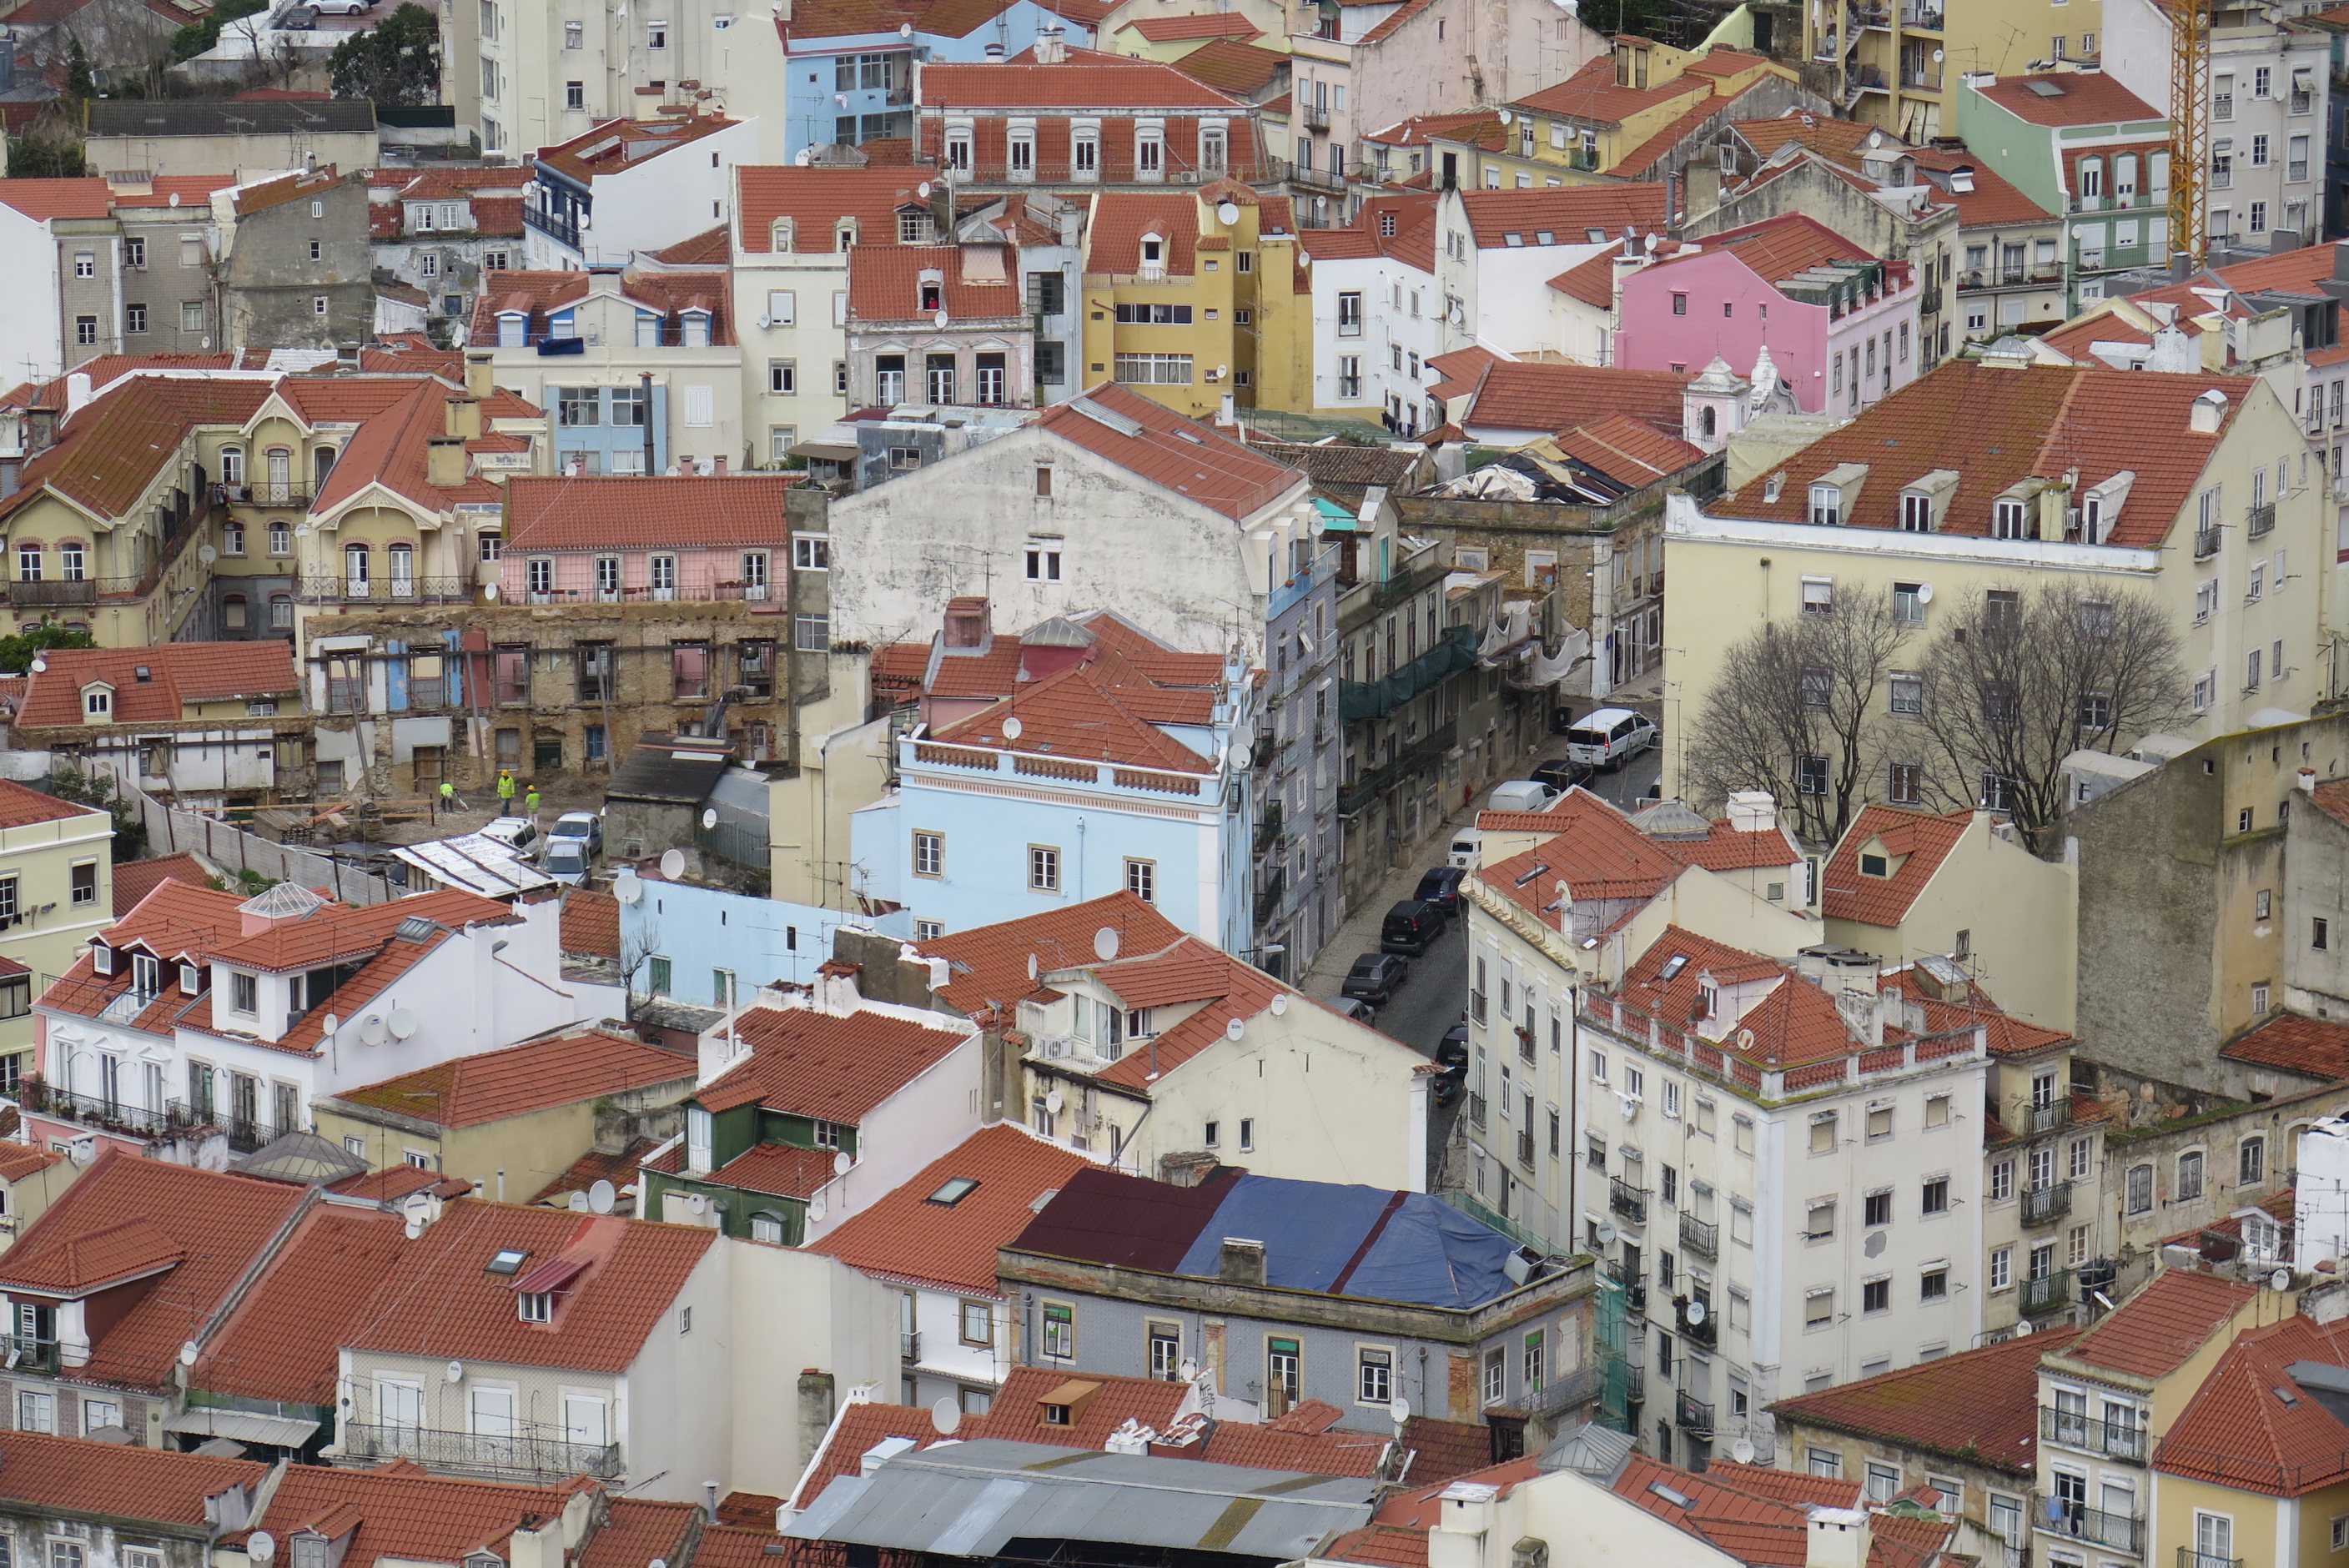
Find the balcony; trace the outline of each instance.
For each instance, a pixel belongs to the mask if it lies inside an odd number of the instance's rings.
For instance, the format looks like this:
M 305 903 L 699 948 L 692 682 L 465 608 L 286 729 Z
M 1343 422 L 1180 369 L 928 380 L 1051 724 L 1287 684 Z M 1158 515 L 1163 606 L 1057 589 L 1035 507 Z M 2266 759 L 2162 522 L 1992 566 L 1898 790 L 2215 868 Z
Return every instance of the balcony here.
M 1644 1403 L 1646 1368 L 1643 1363 L 1633 1362 L 1627 1365 L 1625 1370 L 1625 1398 L 1628 1404 Z
M 2022 1222 L 2026 1226 L 2036 1226 L 2053 1223 L 2067 1215 L 2071 1210 L 2072 1182 L 2057 1181 L 2040 1187 L 2025 1190 L 2022 1195 Z
M 2067 1097 L 2034 1104 L 2028 1108 L 2025 1119 L 2026 1130 L 2029 1135 L 2035 1136 L 2057 1130 L 2071 1125 L 2074 1119 L 2072 1104 Z
M 2217 554 L 2220 549 L 2220 532 L 2216 528 L 2198 529 L 2195 541 L 2195 558 L 2198 562 L 2209 559 Z
M 497 1437 L 429 1429 L 347 1423 L 340 1428 L 339 1459 L 377 1461 L 405 1458 L 436 1472 L 485 1479 L 535 1481 L 546 1485 L 584 1474 L 605 1480 L 623 1472 L 618 1445 L 589 1445 L 532 1436 Z
M 1326 131 L 1330 129 L 1330 113 L 1325 106 L 1308 104 L 1300 111 L 1301 120 L 1309 129 Z
M 2143 1522 L 2134 1516 L 2110 1513 L 2073 1504 L 2062 1499 L 2039 1498 L 2033 1501 L 2035 1523 L 2044 1532 L 2104 1546 L 2135 1555 L 2142 1551 Z
M 2244 1559 L 2225 1557 L 2196 1551 L 2192 1548 L 2182 1545 L 2177 1549 L 2177 1568 L 2244 1568 Z
M 1646 1285 L 1642 1278 L 1628 1274 L 1620 1261 L 1609 1263 L 1605 1267 L 1606 1277 L 1625 1292 L 1628 1311 L 1635 1316 L 1645 1312 L 1647 1304 Z
M 1611 1178 L 1610 1207 L 1616 1213 L 1635 1223 L 1644 1223 L 1647 1217 L 1649 1190 L 1631 1186 L 1620 1178 Z
M 1710 1348 L 1717 1345 L 1719 1333 L 1718 1319 L 1709 1303 L 1701 1305 L 1684 1301 L 1676 1303 L 1676 1322 L 1679 1332 L 1692 1344 Z
M 1675 1398 L 1674 1425 L 1702 1439 L 1710 1439 L 1714 1430 L 1714 1408 L 1712 1404 L 1700 1401 L 1686 1392 L 1680 1392 Z
M 2068 1305 L 2071 1300 L 2071 1270 L 2059 1270 L 2048 1276 L 2022 1282 L 2019 1292 L 2020 1311 L 2027 1317 L 2043 1315 Z
M 1940 31 L 1944 28 L 1944 14 L 1940 6 L 1911 5 L 1902 6 L 1902 26 L 1904 29 Z
M 19 1097 L 25 1110 L 118 1134 L 142 1137 L 163 1137 L 202 1120 L 179 1101 L 171 1101 L 162 1110 L 150 1110 L 99 1098 L 58 1089 L 37 1078 L 26 1078 L 20 1083 Z
M 579 248 L 580 229 L 576 220 L 566 215 L 551 212 L 526 203 L 523 211 L 523 221 L 527 226 L 545 234 L 555 242 L 574 250 Z
M 1536 1139 L 1531 1130 L 1522 1130 L 1517 1134 L 1516 1148 L 1516 1158 L 1519 1164 L 1527 1171 L 1533 1171 L 1536 1161 Z
M 1604 1382 L 1604 1363 L 1590 1362 L 1527 1394 L 1523 1402 L 1529 1414 L 1550 1419 L 1599 1399 Z
M 2146 1429 L 2138 1425 L 2110 1422 L 2091 1418 L 2083 1411 L 2071 1411 L 2042 1407 L 2041 1433 L 2043 1439 L 2073 1449 L 2134 1462 L 2142 1462 L 2147 1455 L 2147 1437 Z
M 2261 537 L 2271 531 L 2275 523 L 2275 502 L 2271 501 L 2253 504 L 2249 510 L 2248 531 L 2251 537 Z
M 219 504 L 237 504 L 265 508 L 286 507 L 307 509 L 315 494 L 310 488 L 285 482 L 264 482 L 256 484 L 222 483 L 212 486 L 212 500 Z
M 297 598 L 305 603 L 471 603 L 479 592 L 471 579 L 461 577 L 438 577 L 395 579 L 305 576 L 296 584 Z
M 1679 1233 L 1682 1250 L 1689 1254 L 1709 1261 L 1717 1261 L 1718 1225 L 1699 1221 L 1692 1215 L 1684 1213 L 1680 1217 Z
M 91 579 L 75 581 L 36 582 L 14 581 L 7 583 L 9 603 L 18 608 L 36 608 L 90 605 L 97 598 L 97 583 Z
M 1922 292 L 1920 305 L 1920 313 L 1927 315 L 1938 315 L 1943 307 L 1943 292 L 1939 285 L 1929 285 Z
M 921 1336 L 919 1331 L 901 1331 L 899 1337 L 900 1358 L 903 1363 L 911 1364 L 918 1362 L 920 1356 L 920 1346 Z
M 1446 725 L 1404 748 L 1389 761 L 1341 786 L 1337 809 L 1341 816 L 1353 816 L 1395 784 L 1440 761 L 1456 742 L 1456 721 Z M 1476 1021 L 1484 1021 L 1480 1005 Z
M 0 1346 L 5 1346 L 5 1360 L 0 1362 L 7 1371 L 55 1374 L 60 1370 L 59 1346 L 56 1340 L 17 1336 L 0 1336 Z

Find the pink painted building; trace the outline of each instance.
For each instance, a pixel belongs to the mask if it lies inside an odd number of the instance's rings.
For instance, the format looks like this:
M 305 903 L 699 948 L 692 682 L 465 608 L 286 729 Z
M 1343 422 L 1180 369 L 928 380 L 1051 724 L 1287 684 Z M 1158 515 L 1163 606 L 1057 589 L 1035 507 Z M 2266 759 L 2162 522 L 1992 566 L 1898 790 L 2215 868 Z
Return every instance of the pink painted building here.
M 1750 374 L 1765 351 L 1797 407 L 1804 412 L 1856 413 L 1913 380 L 1919 373 L 1918 322 L 1921 292 L 1908 263 L 1878 259 L 1814 219 L 1792 213 L 1687 244 L 1631 273 L 1623 284 L 1617 363 L 1623 367 L 1694 374 L 1718 356 L 1742 374 Z
M 785 507 L 797 476 L 744 476 L 519 479 L 509 482 L 500 574 L 500 594 L 505 603 L 532 604 L 734 600 L 780 612 L 786 608 L 792 542 Z M 823 570 L 823 539 L 805 541 L 811 569 Z

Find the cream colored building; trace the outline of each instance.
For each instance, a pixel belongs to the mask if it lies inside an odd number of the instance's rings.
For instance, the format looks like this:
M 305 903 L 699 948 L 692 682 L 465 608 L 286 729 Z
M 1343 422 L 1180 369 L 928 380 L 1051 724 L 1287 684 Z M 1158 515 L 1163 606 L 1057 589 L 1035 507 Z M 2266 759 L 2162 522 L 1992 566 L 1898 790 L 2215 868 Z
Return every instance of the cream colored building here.
M 35 1026 L 30 1003 L 52 979 L 68 971 L 88 936 L 112 923 L 112 816 L 105 810 L 60 800 L 9 781 L 0 781 L 0 957 L 23 968 L 0 967 L 0 1081 L 13 1093 L 20 1073 L 31 1071 Z
M 1665 518 L 1667 686 L 1692 721 L 1731 649 L 1760 622 L 1832 613 L 1857 594 L 1879 594 L 1912 624 L 1914 649 L 1961 617 L 1979 615 L 1987 592 L 2023 593 L 2043 583 L 2147 595 L 2171 616 L 2190 688 L 2190 710 L 2177 727 L 2192 741 L 2245 727 L 2263 712 L 2303 713 L 2334 691 L 2329 593 L 2333 505 L 2290 408 L 2257 378 L 2119 372 L 2100 365 L 2038 367 L 1991 359 L 1950 363 L 1736 490 L 1710 502 L 1672 495 Z M 1662 781 L 1666 795 L 1683 790 L 1685 725 L 1667 719 Z M 1914 758 L 1892 755 L 1866 798 L 1899 800 L 1906 784 L 1889 764 L 1930 764 L 1921 746 Z M 2156 469 L 2143 456 L 2157 442 L 2168 459 Z
M 1829 67 L 1829 87 L 1849 114 L 1919 144 L 1956 132 L 1955 100 L 1962 76 L 1977 72 L 2006 77 L 2095 60 L 2104 46 L 2103 0 L 1876 0 L 1872 3 L 1805 7 L 1803 56 Z

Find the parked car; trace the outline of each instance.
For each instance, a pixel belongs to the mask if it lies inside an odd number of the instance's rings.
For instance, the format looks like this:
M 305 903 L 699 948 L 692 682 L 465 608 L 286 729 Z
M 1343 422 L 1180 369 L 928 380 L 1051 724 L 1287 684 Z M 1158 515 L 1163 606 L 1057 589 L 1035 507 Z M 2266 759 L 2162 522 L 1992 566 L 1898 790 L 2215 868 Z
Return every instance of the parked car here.
M 1561 791 L 1547 785 L 1529 779 L 1506 781 L 1495 786 L 1484 809 L 1495 811 L 1524 812 L 1539 812 L 1545 810 L 1559 798 Z
M 560 883 L 575 886 L 585 885 L 593 860 L 586 851 L 585 839 L 567 838 L 550 838 L 546 841 L 541 864 L 545 873 Z
M 533 820 L 527 817 L 500 817 L 493 820 L 480 830 L 481 835 L 511 848 L 518 857 L 527 860 L 536 855 L 543 842 L 543 836 Z
M 585 852 L 591 859 L 601 854 L 603 848 L 603 836 L 599 813 L 588 811 L 564 812 L 547 830 L 547 836 L 552 841 L 573 839 L 585 841 Z
M 1549 759 L 1529 771 L 1528 779 L 1563 793 L 1574 788 L 1587 784 L 1594 775 L 1594 769 L 1588 764 L 1576 761 L 1569 758 Z
M 1464 1068 L 1469 1060 L 1468 1048 L 1469 1026 L 1464 1020 L 1452 1026 L 1440 1039 L 1433 1052 L 1433 1060 L 1441 1067 Z
M 1447 858 L 1450 867 L 1464 869 L 1475 869 L 1481 850 L 1482 830 L 1469 827 L 1455 833 L 1448 848 Z
M 309 0 L 315 9 L 321 13 L 344 15 L 362 15 L 371 7 L 372 0 Z
M 1352 997 L 1340 997 L 1329 1005 L 1341 1016 L 1368 1027 L 1374 1026 L 1378 1009 L 1367 1001 Z
M 1382 921 L 1380 942 L 1381 953 L 1402 953 L 1420 956 L 1444 933 L 1447 921 L 1446 911 L 1433 903 L 1408 899 L 1392 905 Z
M 1383 1007 L 1391 1001 L 1393 992 L 1408 978 L 1409 963 L 1400 955 L 1382 954 L 1363 954 L 1357 958 L 1341 986 L 1341 996 L 1369 1001 L 1375 1006 Z
M 1424 873 L 1413 897 L 1416 901 L 1436 904 L 1441 907 L 1447 917 L 1457 914 L 1459 908 L 1459 888 L 1466 873 L 1464 869 L 1453 865 L 1432 869 Z
M 313 5 L 305 4 L 293 6 L 281 14 L 278 24 L 281 30 L 291 31 L 307 31 L 315 29 L 319 14 L 318 8 Z
M 1642 715 L 1628 709 L 1609 707 L 1596 710 L 1580 720 L 1568 733 L 1568 758 L 1600 770 L 1611 770 L 1655 742 L 1658 727 Z

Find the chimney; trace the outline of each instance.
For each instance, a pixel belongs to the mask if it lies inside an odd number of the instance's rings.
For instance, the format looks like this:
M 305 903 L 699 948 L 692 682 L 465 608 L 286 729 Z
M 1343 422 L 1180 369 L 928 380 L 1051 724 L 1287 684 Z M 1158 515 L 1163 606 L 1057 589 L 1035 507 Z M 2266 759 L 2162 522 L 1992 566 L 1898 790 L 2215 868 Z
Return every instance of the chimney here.
M 944 646 L 948 649 L 986 649 L 991 645 L 991 627 L 988 599 L 979 596 L 952 598 L 947 606 L 944 627 Z
M 466 482 L 468 464 L 464 438 L 457 436 L 430 437 L 428 443 L 428 483 L 437 488 L 455 488 Z
M 2302 792 L 2313 794 L 2317 780 L 2317 775 L 2315 769 L 2303 768 L 2297 771 L 2295 781 L 2297 789 Z
M 820 966 L 812 991 L 812 1005 L 815 1011 L 844 1017 L 857 1012 L 863 1002 L 857 977 L 861 971 L 861 965 L 842 960 L 830 960 Z
M 67 419 L 90 400 L 93 389 L 92 377 L 86 371 L 74 371 L 66 377 L 66 416 Z
M 1219 1277 L 1223 1283 L 1263 1288 L 1267 1283 L 1267 1259 L 1265 1243 L 1259 1241 L 1226 1237 L 1222 1240 Z
M 2189 428 L 2193 433 L 2214 434 L 2220 429 L 2229 400 L 2224 393 L 2216 388 L 2210 388 L 2196 398 L 2189 409 Z
M 470 394 L 450 395 L 444 400 L 445 435 L 467 440 L 477 439 L 482 435 L 480 401 Z
M 1046 26 L 1039 28 L 1034 49 L 1034 57 L 1039 64 L 1061 64 L 1067 59 L 1064 29 L 1058 26 Z
M 720 1483 L 715 1480 L 705 1480 L 703 1484 L 705 1496 L 704 1506 L 710 1519 L 715 1520 L 719 1501 Z
M 465 377 L 468 391 L 475 397 L 486 400 L 494 393 L 492 356 L 486 353 L 470 354 L 466 356 Z
M 1805 1568 L 1864 1568 L 1870 1555 L 1872 1532 L 1868 1512 L 1862 1509 L 1841 1509 L 1815 1506 L 1809 1510 Z
M 1772 830 L 1776 825 L 1774 798 L 1765 790 L 1731 792 L 1726 800 L 1727 819 L 1733 830 L 1743 832 L 1760 832 Z

